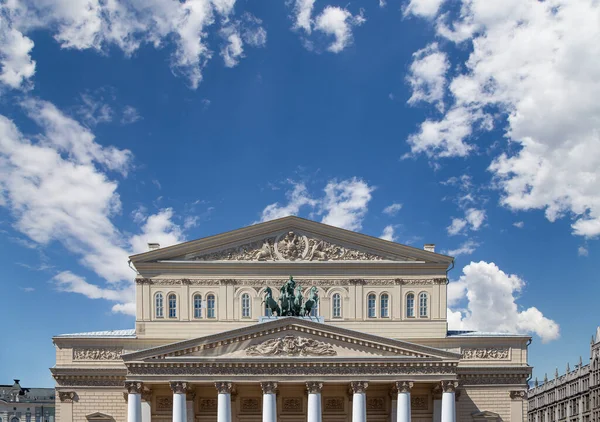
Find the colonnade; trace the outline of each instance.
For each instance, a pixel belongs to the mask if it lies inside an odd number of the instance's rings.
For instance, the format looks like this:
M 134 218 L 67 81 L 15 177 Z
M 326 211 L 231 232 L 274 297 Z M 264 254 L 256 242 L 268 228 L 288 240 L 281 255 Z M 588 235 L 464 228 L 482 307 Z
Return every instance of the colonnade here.
M 440 385 L 441 389 L 441 405 L 434 402 L 434 422 L 456 422 L 455 391 L 458 384 L 454 381 L 442 381 Z M 393 404 L 392 421 L 397 422 L 411 422 L 411 390 L 414 383 L 405 381 L 395 382 L 397 393 Z M 366 393 L 368 386 L 368 381 L 355 381 L 350 383 L 352 394 L 352 422 L 366 422 L 367 418 Z M 142 381 L 126 381 L 125 386 L 128 393 L 128 417 L 127 422 L 147 422 L 142 420 L 141 396 L 143 387 Z M 263 393 L 262 422 L 277 422 L 277 382 L 260 382 Z M 216 382 L 215 386 L 217 390 L 217 422 L 232 422 L 231 401 L 232 382 Z M 188 418 L 186 404 L 186 391 L 188 387 L 188 383 L 184 381 L 175 381 L 170 383 L 173 394 L 173 422 L 187 422 Z M 308 397 L 307 422 L 322 422 L 321 391 L 323 386 L 322 382 L 311 381 L 306 383 Z

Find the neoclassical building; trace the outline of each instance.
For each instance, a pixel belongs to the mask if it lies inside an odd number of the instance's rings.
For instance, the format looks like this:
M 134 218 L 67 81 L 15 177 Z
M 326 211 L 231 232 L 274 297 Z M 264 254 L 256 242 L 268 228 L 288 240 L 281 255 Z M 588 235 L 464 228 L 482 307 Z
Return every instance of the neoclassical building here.
M 528 413 L 528 422 L 553 422 L 557 421 L 580 422 L 600 422 L 600 327 L 597 327 L 596 336 L 592 336 L 590 347 L 590 355 L 589 362 L 584 365 L 581 357 L 572 371 L 568 363 L 565 374 L 560 376 L 557 368 L 553 380 L 549 380 L 546 375 L 541 385 L 536 378 L 533 388 L 528 391 L 529 408 Z
M 59 335 L 53 338 L 56 349 L 56 364 L 52 369 L 57 391 L 56 413 L 59 422 L 86 421 L 153 422 L 352 421 L 450 422 L 461 421 L 524 421 L 527 413 L 526 389 L 531 370 L 527 363 L 528 335 L 447 330 L 447 273 L 452 267 L 454 258 L 436 253 L 432 244 L 418 249 L 295 217 L 284 218 L 165 248 L 150 243 L 150 251 L 131 257 L 131 264 L 137 271 L 135 329 Z M 275 300 L 291 274 L 300 297 L 317 294 L 319 304 L 305 317 L 273 316 L 263 301 L 269 289 Z

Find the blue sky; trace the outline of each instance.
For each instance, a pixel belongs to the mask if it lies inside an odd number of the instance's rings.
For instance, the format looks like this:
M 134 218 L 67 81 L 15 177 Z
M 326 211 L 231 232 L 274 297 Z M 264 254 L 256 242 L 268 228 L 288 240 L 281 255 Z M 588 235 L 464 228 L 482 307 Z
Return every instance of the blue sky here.
M 596 279 L 600 217 L 600 151 L 599 126 L 600 6 L 592 1 L 535 1 L 434 0 L 339 2 L 328 0 L 276 2 L 222 0 L 81 2 L 80 9 L 66 2 L 0 2 L 0 239 L 3 280 L 4 345 L 0 349 L 0 374 L 5 381 L 19 377 L 28 386 L 53 386 L 48 368 L 54 364 L 53 334 L 132 327 L 132 272 L 125 263 L 129 254 L 145 251 L 147 241 L 165 246 L 292 214 L 415 246 L 435 242 L 437 250 L 457 257 L 450 275 L 450 328 L 527 332 L 533 337 L 529 358 L 538 379 L 589 356 L 589 339 L 600 322 L 592 301 L 600 292 Z

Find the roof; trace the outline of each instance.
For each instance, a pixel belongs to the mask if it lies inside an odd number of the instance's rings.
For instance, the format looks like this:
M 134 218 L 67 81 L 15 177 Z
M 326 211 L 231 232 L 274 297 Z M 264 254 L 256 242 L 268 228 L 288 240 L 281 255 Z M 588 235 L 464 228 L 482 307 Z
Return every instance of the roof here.
M 55 398 L 55 392 L 54 388 L 24 388 L 20 385 L 19 380 L 16 379 L 13 385 L 0 385 L 0 401 L 8 403 L 16 402 L 25 403 L 53 403 Z
M 126 329 L 124 330 L 118 330 L 100 331 L 77 333 L 73 333 L 63 334 L 55 336 L 57 338 L 135 338 L 136 336 L 135 329 Z
M 511 333 L 493 332 L 488 332 L 465 330 L 448 330 L 447 335 L 449 337 L 529 337 L 524 334 Z

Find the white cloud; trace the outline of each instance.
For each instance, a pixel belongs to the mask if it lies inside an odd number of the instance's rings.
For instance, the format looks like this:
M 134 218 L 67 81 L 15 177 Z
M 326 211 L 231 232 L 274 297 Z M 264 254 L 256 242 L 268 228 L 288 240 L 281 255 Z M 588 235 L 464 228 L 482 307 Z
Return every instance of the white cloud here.
M 444 107 L 444 102 L 443 102 L 446 80 L 445 76 L 449 68 L 450 64 L 445 53 L 440 51 L 437 43 L 432 43 L 413 54 L 413 61 L 410 66 L 409 73 L 407 80 L 412 89 L 412 94 L 407 103 L 413 105 L 422 101 L 434 104 L 439 111 L 443 113 Z
M 463 274 L 458 281 L 450 283 L 448 287 L 448 302 L 450 306 L 456 305 L 466 296 L 466 309 L 448 310 L 449 329 L 462 329 L 497 332 L 526 333 L 533 333 L 539 336 L 544 343 L 559 338 L 559 324 L 547 318 L 535 306 L 521 311 L 516 302 L 517 296 L 525 285 L 524 281 L 516 275 L 506 274 L 494 264 L 482 261 L 477 263 L 473 262 L 463 268 Z
M 183 241 L 182 231 L 171 220 L 173 213 L 170 209 L 161 210 L 155 215 L 139 217 L 144 223 L 141 234 L 129 235 L 119 232 L 110 219 L 121 211 L 121 203 L 117 190 L 117 182 L 110 179 L 108 172 L 112 170 L 125 174 L 130 165 L 131 155 L 129 151 L 100 145 L 96 142 L 92 133 L 49 103 L 35 99 L 28 99 L 21 104 L 29 116 L 43 131 L 32 140 L 25 137 L 11 120 L 0 115 L 0 191 L 5 199 L 2 205 L 9 209 L 14 218 L 14 227 L 42 247 L 57 241 L 80 259 L 81 263 L 109 283 L 107 288 L 85 284 L 74 275 L 60 279 L 64 289 L 108 300 L 129 300 L 124 296 L 116 297 L 114 292 L 129 291 L 134 274 L 127 264 L 128 254 L 145 250 L 144 241 L 159 241 L 164 246 Z
M 587 257 L 589 254 L 589 253 L 588 249 L 584 246 L 580 246 L 578 249 L 578 254 L 579 256 L 583 256 Z
M 12 88 L 19 89 L 27 88 L 29 85 L 28 81 L 35 73 L 36 62 L 31 59 L 30 53 L 34 45 L 33 41 L 14 28 L 11 28 L 6 18 L 2 18 L 2 5 L 0 7 L 0 82 Z
M 447 227 L 447 233 L 450 235 L 456 235 L 462 232 L 465 227 L 467 226 L 467 222 L 465 219 L 457 218 L 453 218 L 450 226 Z
M 394 242 L 396 241 L 395 230 L 395 226 L 393 225 L 387 225 L 384 229 L 382 235 L 379 237 L 382 239 Z
M 523 228 L 525 224 L 523 221 L 520 221 L 513 223 L 513 227 L 514 226 L 518 228 Z
M 233 67 L 237 65 L 239 61 L 239 58 L 243 57 L 243 42 L 240 34 L 233 28 L 227 28 L 226 32 L 229 32 L 226 36 L 227 44 L 222 48 L 220 53 L 223 58 L 226 67 Z
M 388 215 L 390 216 L 394 216 L 401 210 L 402 206 L 402 204 L 400 203 L 392 203 L 392 204 L 384 208 L 383 213 Z
M 278 202 L 270 204 L 263 209 L 260 221 L 266 221 L 291 215 L 298 215 L 301 209 L 306 206 L 319 215 L 323 215 L 322 219 L 323 223 L 351 230 L 359 230 L 362 226 L 362 221 L 368 210 L 368 204 L 371 198 L 371 194 L 374 188 L 359 178 L 354 177 L 341 181 L 333 180 L 329 181 L 323 191 L 324 195 L 320 197 L 314 197 L 308 191 L 305 184 L 290 181 L 294 189 L 286 192 L 287 204 L 283 205 Z
M 450 256 L 457 257 L 461 255 L 469 255 L 473 253 L 480 244 L 472 240 L 468 240 L 463 243 L 456 249 L 449 250 L 444 253 Z
M 470 0 L 461 0 L 461 13 L 440 15 L 436 26 L 438 35 L 452 42 L 467 44 L 460 47 L 470 52 L 466 60 L 452 63 L 459 73 L 447 79 L 448 93 L 453 102 L 449 108 L 439 119 L 429 117 L 409 139 L 412 153 L 425 153 L 431 157 L 466 156 L 477 147 L 470 142 L 479 138 L 472 136 L 475 131 L 487 131 L 495 127 L 504 128 L 510 145 L 494 159 L 489 168 L 503 194 L 500 203 L 513 210 L 543 209 L 549 222 L 567 216 L 574 217 L 573 234 L 589 237 L 600 236 L 600 185 L 597 178 L 600 165 L 600 104 L 597 100 L 600 96 L 600 42 L 600 3 L 593 0 L 570 1 L 556 0 L 541 2 Z
M 386 7 L 387 3 L 386 0 L 379 0 L 379 7 L 382 8 Z
M 121 124 L 131 124 L 136 122 L 142 119 L 142 117 L 137 110 L 137 109 L 132 106 L 128 105 L 124 107 L 121 119 Z
M 294 6 L 294 22 L 293 29 L 301 29 L 310 34 L 312 30 L 312 18 L 311 18 L 315 0 L 296 0 Z
M 266 32 L 260 24 L 262 24 L 261 20 L 246 12 L 242 20 L 236 21 L 226 26 L 220 31 L 222 37 L 226 40 L 226 44 L 222 46 L 220 54 L 223 58 L 226 67 L 234 67 L 238 64 L 240 59 L 244 57 L 244 42 L 254 47 L 264 47 L 266 44 Z
M 428 18 L 432 18 L 436 16 L 444 0 L 411 0 L 407 6 L 404 11 L 404 15 L 412 14 L 419 17 Z
M 447 231 L 449 235 L 456 235 L 462 233 L 466 229 L 470 230 L 475 231 L 479 230 L 485 220 L 486 216 L 485 210 L 478 209 L 474 208 L 469 208 L 465 210 L 465 218 L 453 218 L 450 226 L 447 227 Z
M 352 43 L 352 27 L 362 25 L 366 20 L 361 12 L 357 15 L 352 15 L 348 10 L 333 6 L 327 6 L 319 16 L 315 19 L 315 29 L 323 32 L 329 35 L 333 35 L 335 39 L 333 43 L 328 46 L 327 50 L 334 53 L 339 53 Z
M 82 105 L 76 108 L 76 113 L 90 126 L 94 126 L 100 123 L 107 123 L 112 121 L 114 114 L 113 110 L 110 105 L 104 102 L 102 97 L 96 98 L 90 93 L 81 94 Z

